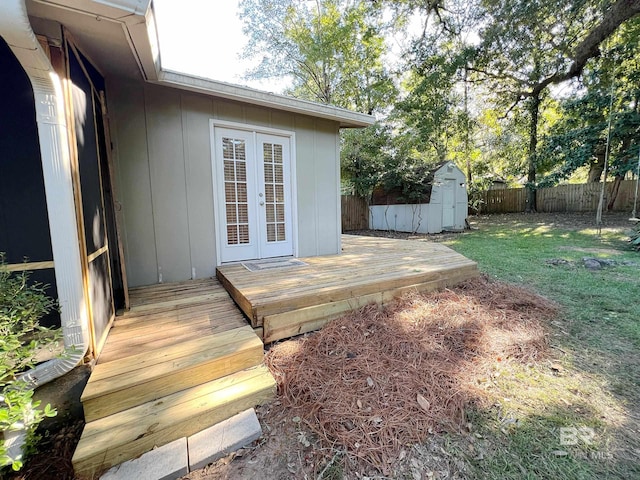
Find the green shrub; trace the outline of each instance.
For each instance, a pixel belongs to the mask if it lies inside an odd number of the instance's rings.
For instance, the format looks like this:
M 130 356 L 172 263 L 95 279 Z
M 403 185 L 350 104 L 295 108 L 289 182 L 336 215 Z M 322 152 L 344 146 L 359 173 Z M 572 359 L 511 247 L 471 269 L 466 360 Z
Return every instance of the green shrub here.
M 6 267 L 4 254 L 0 253 L 0 432 L 5 432 L 25 429 L 27 436 L 27 445 L 33 442 L 37 425 L 46 417 L 55 416 L 56 412 L 49 404 L 40 409 L 40 403 L 32 401 L 33 391 L 30 385 L 19 379 L 19 374 L 34 366 L 37 351 L 53 344 L 58 339 L 58 331 L 40 326 L 39 320 L 55 308 L 56 304 L 45 292 L 47 285 L 29 282 L 29 272 L 10 273 Z M 0 440 L 0 467 L 11 465 L 14 470 L 19 470 L 22 465 L 22 458 L 10 458 L 2 436 Z

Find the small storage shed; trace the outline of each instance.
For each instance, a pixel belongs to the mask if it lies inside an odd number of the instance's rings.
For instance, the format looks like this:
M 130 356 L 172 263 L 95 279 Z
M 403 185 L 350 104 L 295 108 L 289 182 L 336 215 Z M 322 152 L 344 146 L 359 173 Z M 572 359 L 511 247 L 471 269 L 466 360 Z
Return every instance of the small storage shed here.
M 443 231 L 459 231 L 464 229 L 468 211 L 468 200 L 465 174 L 452 162 L 447 162 L 434 169 L 430 194 L 425 195 L 421 203 L 409 204 L 401 201 L 401 197 L 398 192 L 386 192 L 386 194 L 374 194 L 370 210 L 369 227 L 375 230 L 391 230 L 403 232 L 422 233 L 439 233 Z

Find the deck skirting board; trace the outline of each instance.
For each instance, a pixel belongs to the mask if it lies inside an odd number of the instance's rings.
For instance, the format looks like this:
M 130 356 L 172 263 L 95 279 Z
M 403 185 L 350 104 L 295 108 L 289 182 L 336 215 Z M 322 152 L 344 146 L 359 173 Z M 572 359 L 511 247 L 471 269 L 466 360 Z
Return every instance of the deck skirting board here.
M 478 275 L 479 273 L 470 274 L 466 272 L 443 279 L 401 287 L 394 289 L 355 297 L 335 302 L 307 307 L 278 314 L 264 316 L 263 337 L 264 344 L 316 330 L 322 327 L 332 320 L 352 311 L 370 304 L 386 305 L 403 295 L 410 292 L 418 293 L 432 291 L 455 284 Z
M 437 243 L 344 235 L 343 240 L 343 253 L 339 255 L 301 258 L 308 266 L 268 271 L 251 272 L 239 265 L 224 265 L 217 268 L 217 277 L 237 304 L 249 318 L 254 329 L 263 328 L 263 341 L 269 342 L 317 329 L 333 318 L 369 303 L 385 303 L 407 291 L 427 291 L 454 284 L 478 275 L 477 264 L 443 245 Z

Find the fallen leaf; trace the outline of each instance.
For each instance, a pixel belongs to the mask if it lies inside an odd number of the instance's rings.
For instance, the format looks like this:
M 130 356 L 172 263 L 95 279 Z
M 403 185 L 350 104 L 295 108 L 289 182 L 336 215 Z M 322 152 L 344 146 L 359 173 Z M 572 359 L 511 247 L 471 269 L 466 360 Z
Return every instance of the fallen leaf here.
M 418 393 L 417 396 L 417 401 L 420 406 L 424 411 L 428 412 L 430 408 L 430 403 L 422 394 Z
M 366 380 L 369 387 L 373 387 L 374 386 L 374 382 L 372 378 L 368 376 Z
M 362 409 L 362 405 L 363 407 L 361 400 L 359 399 L 358 398 L 356 403 L 359 409 Z

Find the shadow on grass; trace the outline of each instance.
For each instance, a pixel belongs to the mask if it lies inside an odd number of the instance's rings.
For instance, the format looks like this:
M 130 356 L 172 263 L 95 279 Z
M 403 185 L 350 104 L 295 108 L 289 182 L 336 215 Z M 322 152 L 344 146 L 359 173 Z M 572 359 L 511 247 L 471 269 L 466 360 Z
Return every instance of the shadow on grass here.
M 487 479 L 534 479 L 565 478 L 569 479 L 636 478 L 640 475 L 640 465 L 631 452 L 612 444 L 608 439 L 616 435 L 599 417 L 598 412 L 590 409 L 588 403 L 584 402 L 578 406 L 548 405 L 539 413 L 513 419 L 498 408 L 482 411 L 474 410 L 469 413 L 469 419 L 474 425 L 474 433 L 466 439 L 458 439 L 458 454 L 464 457 L 470 466 L 473 477 Z M 580 408 L 580 415 L 576 414 L 576 408 Z

